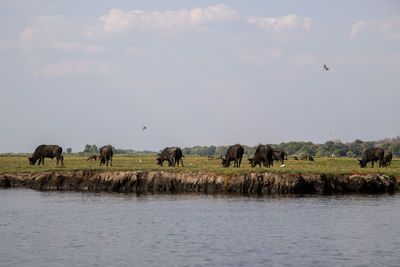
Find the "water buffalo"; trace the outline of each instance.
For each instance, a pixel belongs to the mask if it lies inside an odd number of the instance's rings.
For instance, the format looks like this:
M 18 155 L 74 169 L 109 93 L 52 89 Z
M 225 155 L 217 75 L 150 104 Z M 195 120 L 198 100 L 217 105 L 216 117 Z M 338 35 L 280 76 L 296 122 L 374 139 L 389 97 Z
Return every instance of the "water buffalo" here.
M 60 160 L 61 161 L 61 165 L 63 165 L 63 160 L 62 149 L 60 146 L 56 145 L 39 145 L 35 150 L 32 156 L 33 157 L 28 158 L 31 165 L 34 165 L 39 158 L 38 166 L 41 162 L 43 166 L 44 164 L 44 158 L 52 158 L 50 159 L 56 158 L 57 160 L 57 166 Z
M 179 168 L 179 162 L 181 163 L 182 167 L 184 167 L 183 160 L 183 154 L 181 148 L 177 147 L 166 147 L 162 152 L 161 154 L 158 154 L 157 162 L 161 167 L 164 161 L 168 161 L 169 166 L 178 166 Z
M 283 150 L 275 149 L 273 150 L 272 159 L 272 165 L 274 160 L 275 162 L 275 160 L 279 162 L 280 161 L 282 165 L 284 164 L 284 160 L 286 155 L 284 151 Z
M 302 157 L 301 155 L 301 160 L 305 160 L 314 161 L 314 158 L 311 156 L 307 155 L 303 155 Z
M 251 167 L 255 167 L 258 164 L 261 168 L 261 164 L 262 162 L 264 167 L 268 167 L 272 166 L 273 156 L 273 150 L 271 146 L 267 145 L 259 145 L 255 153 L 253 158 L 250 158 L 248 159 L 251 165 Z
M 293 160 L 294 159 L 295 160 L 299 160 L 297 156 L 294 156 Z
M 102 164 L 106 164 L 107 167 L 110 160 L 110 166 L 112 166 L 112 162 L 113 150 L 111 145 L 107 145 L 100 148 L 100 157 L 99 155 L 100 163 L 100 167 Z
M 88 157 L 87 161 L 90 160 L 90 161 L 94 160 L 97 161 L 97 155 L 92 155 Z
M 388 151 L 384 151 L 384 153 L 382 165 L 383 167 L 390 166 L 392 159 L 393 155 L 392 153 Z
M 359 160 L 359 163 L 361 168 L 365 168 L 368 162 L 370 162 L 372 163 L 372 167 L 374 167 L 374 163 L 375 161 L 379 161 L 379 167 L 381 167 L 383 162 L 384 152 L 382 148 L 370 148 L 366 149 L 361 160 Z
M 222 163 L 223 167 L 229 167 L 231 161 L 234 161 L 234 167 L 240 167 L 240 166 L 244 152 L 244 148 L 241 145 L 237 144 L 236 145 L 230 146 L 227 151 L 225 156 L 226 157 L 222 159 Z

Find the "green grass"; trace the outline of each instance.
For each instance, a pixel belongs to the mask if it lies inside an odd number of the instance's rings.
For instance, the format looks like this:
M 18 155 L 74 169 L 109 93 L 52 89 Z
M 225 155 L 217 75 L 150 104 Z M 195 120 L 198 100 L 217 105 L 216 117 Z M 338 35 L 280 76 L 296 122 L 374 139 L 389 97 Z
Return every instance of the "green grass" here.
M 246 157 L 243 158 L 242 164 L 241 168 L 232 168 L 233 164 L 228 168 L 223 168 L 220 160 L 210 160 L 206 157 L 196 156 L 184 156 L 184 161 L 185 167 L 168 167 L 165 161 L 163 167 L 157 165 L 156 159 L 157 155 L 142 154 L 122 155 L 113 155 L 113 167 L 99 166 L 99 161 L 86 161 L 87 156 L 74 154 L 64 156 L 64 166 L 55 166 L 55 160 L 45 159 L 45 166 L 30 165 L 27 159 L 28 155 L 14 154 L 4 154 L 0 156 L 0 173 L 29 172 L 41 172 L 51 170 L 96 170 L 119 171 L 135 170 L 142 171 L 154 171 L 161 170 L 175 172 L 180 172 L 184 171 L 191 172 L 206 172 L 230 176 L 241 174 L 252 171 L 255 172 L 262 172 L 266 171 L 278 173 L 306 173 L 331 175 L 340 174 L 362 174 L 375 173 L 384 174 L 395 177 L 400 181 L 400 159 L 394 159 L 391 166 L 386 168 L 379 168 L 377 163 L 373 169 L 369 163 L 367 168 L 360 168 L 357 159 L 351 158 L 316 158 L 314 162 L 289 160 L 285 162 L 286 167 L 282 168 L 276 161 L 273 168 L 251 168 Z

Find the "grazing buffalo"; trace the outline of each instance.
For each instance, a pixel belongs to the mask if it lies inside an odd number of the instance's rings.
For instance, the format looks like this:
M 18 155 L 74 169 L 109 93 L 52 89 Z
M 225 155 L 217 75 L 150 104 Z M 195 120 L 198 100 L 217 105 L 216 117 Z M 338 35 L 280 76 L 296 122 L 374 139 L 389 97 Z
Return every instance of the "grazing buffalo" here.
M 304 155 L 301 157 L 301 160 L 305 160 L 314 161 L 314 158 L 312 156 Z
M 112 162 L 113 150 L 111 145 L 107 145 L 100 148 L 100 157 L 99 155 L 100 163 L 100 167 L 102 164 L 106 164 L 107 167 L 110 160 L 110 166 L 112 166 Z
M 56 158 L 57 160 L 57 166 L 60 160 L 61 161 L 61 165 L 63 165 L 63 160 L 62 149 L 60 146 L 56 145 L 39 145 L 35 150 L 32 156 L 33 157 L 28 158 L 31 165 L 34 165 L 39 158 L 38 166 L 41 162 L 43 166 L 44 164 L 44 158 L 52 158 L 50 159 Z
M 169 166 L 175 166 L 179 167 L 179 162 L 181 163 L 182 167 L 184 167 L 183 160 L 183 154 L 181 148 L 177 147 L 166 147 L 162 152 L 161 154 L 158 154 L 157 162 L 161 167 L 164 161 L 168 161 Z
M 92 155 L 88 157 L 87 161 L 90 160 L 90 161 L 94 160 L 97 161 L 97 155 Z
M 382 165 L 383 167 L 390 166 L 392 159 L 393 155 L 392 153 L 388 151 L 384 151 L 384 153 Z
M 254 166 L 259 165 L 261 168 L 261 164 L 262 162 L 264 167 L 268 167 L 272 166 L 273 158 L 273 150 L 271 146 L 267 145 L 259 145 L 255 153 L 253 158 L 250 158 L 248 159 L 251 165 L 251 167 L 256 167 Z
M 295 157 L 293 159 L 298 161 L 299 160 L 297 156 L 293 156 Z
M 282 165 L 284 164 L 284 160 L 286 155 L 284 151 L 283 150 L 275 149 L 273 150 L 272 159 L 272 164 L 274 160 L 279 162 L 280 161 Z
M 368 162 L 370 162 L 372 163 L 372 167 L 374 167 L 374 163 L 375 161 L 379 161 L 379 167 L 381 167 L 383 162 L 384 152 L 385 151 L 381 148 L 370 148 L 366 149 L 361 160 L 359 160 L 359 165 L 360 163 L 361 168 L 365 168 Z
M 241 145 L 237 144 L 236 145 L 230 146 L 227 151 L 225 156 L 226 157 L 222 159 L 222 163 L 223 167 L 229 167 L 231 161 L 234 161 L 234 167 L 240 167 L 240 166 L 244 152 L 244 148 Z

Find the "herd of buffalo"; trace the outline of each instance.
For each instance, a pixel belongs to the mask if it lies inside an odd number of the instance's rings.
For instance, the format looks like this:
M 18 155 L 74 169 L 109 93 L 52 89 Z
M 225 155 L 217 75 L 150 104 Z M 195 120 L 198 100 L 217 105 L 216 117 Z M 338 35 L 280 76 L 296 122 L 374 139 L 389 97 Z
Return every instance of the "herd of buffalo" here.
M 278 161 L 283 165 L 286 158 L 286 154 L 283 150 L 274 149 L 268 145 L 259 145 L 253 157 L 248 159 L 252 168 L 253 167 L 263 164 L 263 166 L 268 168 L 273 166 L 273 161 Z M 57 166 L 60 161 L 63 166 L 63 161 L 62 148 L 57 145 L 40 145 L 35 150 L 32 156 L 28 158 L 31 165 L 34 165 L 38 160 L 38 165 L 44 165 L 44 158 L 57 158 Z M 379 167 L 383 167 L 390 166 L 393 156 L 391 152 L 385 151 L 381 148 L 368 148 L 364 153 L 362 159 L 358 161 L 362 168 L 365 168 L 368 162 L 371 162 L 373 168 L 374 166 L 374 162 L 379 162 Z M 157 164 L 162 166 L 164 161 L 167 161 L 169 166 L 179 166 L 179 162 L 183 167 L 183 154 L 181 148 L 177 147 L 166 147 L 157 158 Z M 224 158 L 221 157 L 223 167 L 229 167 L 231 162 L 234 161 L 234 167 L 240 167 L 244 153 L 244 149 L 241 145 L 237 144 L 229 147 Z M 98 157 L 101 164 L 112 165 L 113 150 L 111 145 L 108 145 L 101 147 L 99 156 L 91 155 L 87 160 L 97 160 Z M 311 156 L 303 156 L 302 159 L 306 160 L 315 161 Z M 295 161 L 299 159 L 294 156 Z

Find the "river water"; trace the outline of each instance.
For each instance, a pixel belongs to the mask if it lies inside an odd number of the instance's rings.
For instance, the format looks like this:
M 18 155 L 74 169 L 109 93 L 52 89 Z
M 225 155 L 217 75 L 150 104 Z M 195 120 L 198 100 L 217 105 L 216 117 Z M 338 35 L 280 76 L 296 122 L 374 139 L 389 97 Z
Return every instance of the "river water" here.
M 400 266 L 400 195 L 374 195 L 279 197 L 275 196 L 259 197 L 161 194 L 149 195 L 64 192 L 43 192 L 24 189 L 2 189 L 0 193 L 0 266 L 7 266 L 288 266 Z

